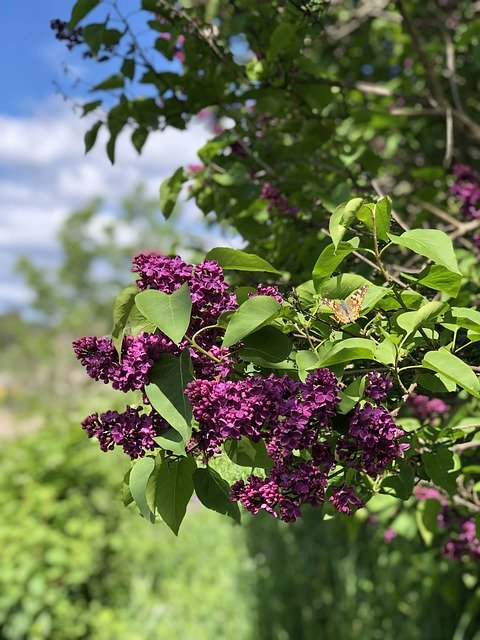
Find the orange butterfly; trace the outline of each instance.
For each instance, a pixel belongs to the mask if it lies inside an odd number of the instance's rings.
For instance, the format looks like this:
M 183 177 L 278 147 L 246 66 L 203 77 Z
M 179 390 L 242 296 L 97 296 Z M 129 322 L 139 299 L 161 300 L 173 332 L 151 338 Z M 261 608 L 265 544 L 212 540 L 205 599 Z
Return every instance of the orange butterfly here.
M 326 298 L 321 298 L 322 303 L 328 306 L 333 312 L 334 319 L 341 324 L 346 324 L 354 322 L 359 317 L 361 308 L 369 285 L 364 285 L 350 296 L 348 299 L 339 301 Z

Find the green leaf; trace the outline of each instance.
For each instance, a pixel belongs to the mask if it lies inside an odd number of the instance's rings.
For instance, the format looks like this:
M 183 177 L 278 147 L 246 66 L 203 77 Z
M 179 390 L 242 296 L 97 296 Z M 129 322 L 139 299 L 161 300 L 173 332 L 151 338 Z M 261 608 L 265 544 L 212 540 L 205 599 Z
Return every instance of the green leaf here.
M 139 458 L 134 464 L 129 475 L 129 485 L 131 494 L 143 517 L 153 523 L 155 522 L 155 515 L 151 510 L 147 503 L 146 494 L 147 482 L 155 466 L 155 460 L 149 456 L 143 458 Z
M 455 318 L 455 323 L 460 327 L 475 331 L 475 332 L 480 333 L 480 312 L 474 309 L 470 308 L 456 307 L 452 307 L 451 312 L 452 316 Z
M 121 68 L 121 73 L 125 76 L 131 80 L 133 79 L 135 72 L 135 59 L 133 58 L 125 58 Z
M 426 354 L 423 359 L 422 364 L 425 368 L 430 369 L 439 373 L 451 380 L 466 390 L 475 397 L 480 397 L 480 382 L 474 371 L 466 363 L 443 347 L 436 351 L 431 351 Z
M 453 452 L 446 448 L 442 448 L 433 452 L 426 452 L 422 454 L 422 460 L 424 464 L 426 473 L 433 483 L 447 491 L 450 496 L 454 495 L 457 489 L 456 482 L 456 478 L 459 473 L 459 464 L 458 457 Z
M 278 274 L 279 272 L 271 265 L 266 261 L 254 254 L 247 253 L 240 250 L 224 247 L 218 247 L 209 251 L 206 255 L 206 259 L 217 261 L 224 270 L 246 271 L 257 272 L 262 272 Z
M 243 342 L 244 348 L 239 352 L 239 356 L 243 359 L 252 361 L 252 359 L 260 358 L 265 361 L 270 362 L 281 362 L 291 353 L 292 347 L 292 343 L 286 334 L 271 326 L 267 326 L 244 338 Z
M 405 339 L 409 336 L 414 334 L 418 328 L 426 325 L 439 315 L 447 307 L 446 303 L 432 301 L 426 303 L 416 311 L 404 312 L 397 316 L 396 321 L 398 326 L 405 331 Z
M 277 317 L 282 307 L 280 303 L 270 296 L 257 296 L 245 301 L 231 317 L 226 330 L 222 345 L 224 347 L 230 346 L 241 340 L 248 335 L 261 328 Z
M 159 199 L 160 208 L 165 218 L 168 219 L 174 211 L 183 183 L 187 180 L 187 177 L 182 166 L 176 170 L 174 174 L 163 182 L 160 188 L 160 194 Z
M 441 265 L 434 264 L 429 266 L 420 273 L 418 277 L 418 283 L 431 289 L 443 292 L 450 296 L 455 297 L 457 296 L 461 285 L 462 277 L 459 273 L 455 273 Z
M 362 376 L 355 379 L 344 389 L 340 393 L 341 402 L 338 406 L 338 411 L 342 414 L 348 413 L 359 401 L 363 396 L 365 385 L 365 377 Z
M 145 143 L 149 135 L 149 131 L 144 127 L 137 127 L 133 132 L 131 136 L 132 143 L 139 154 L 140 154 Z
M 443 393 L 452 392 L 456 391 L 457 387 L 456 383 L 442 375 L 438 373 L 434 374 L 423 374 L 419 375 L 417 380 L 419 385 L 424 388 L 435 393 Z
M 149 374 L 149 383 L 145 388 L 146 395 L 154 408 L 182 437 L 183 441 L 187 443 L 191 435 L 191 426 L 192 414 L 190 405 L 184 393 L 186 386 L 193 378 L 191 371 L 191 360 L 187 349 L 182 352 L 180 357 L 169 354 L 162 354 L 158 359 Z
M 343 273 L 324 281 L 318 289 L 318 292 L 321 296 L 336 300 L 344 300 L 354 291 L 358 290 L 362 286 L 366 284 L 370 284 L 369 280 L 360 275 L 348 273 Z
M 338 206 L 330 217 L 329 226 L 329 232 L 333 243 L 336 249 L 339 243 L 342 239 L 346 231 L 349 227 L 351 223 L 355 218 L 357 212 L 364 202 L 362 198 L 355 198 Z
M 375 347 L 375 359 L 379 362 L 383 364 L 394 364 L 396 359 L 397 351 L 395 344 L 388 336 L 384 340 Z
M 137 294 L 135 299 L 135 303 L 140 312 L 151 322 L 153 323 L 176 344 L 178 345 L 184 337 L 190 322 L 192 304 L 188 284 L 185 283 L 170 295 L 160 291 L 151 289 L 143 291 Z
M 109 91 L 109 90 L 123 88 L 125 83 L 124 77 L 122 75 L 114 74 L 92 88 L 91 91 L 98 91 L 102 90 Z
M 68 25 L 69 29 L 73 29 L 79 22 L 99 4 L 100 0 L 77 0 L 73 7 Z
M 102 104 L 102 100 L 96 100 L 91 102 L 85 103 L 82 106 L 82 117 L 93 111 Z
M 370 340 L 362 338 L 349 338 L 333 344 L 332 348 L 320 355 L 320 352 L 318 366 L 323 367 L 341 363 L 349 362 L 360 359 L 376 360 L 375 349 L 375 344 Z
M 135 297 L 138 293 L 138 287 L 135 285 L 130 285 L 122 290 L 116 297 L 113 308 L 113 317 L 114 325 L 111 336 L 114 346 L 120 355 L 122 346 L 125 329 L 131 311 L 135 304 Z
M 294 24 L 283 22 L 276 27 L 270 37 L 270 45 L 268 51 L 269 56 L 275 57 L 289 46 L 289 44 L 296 34 L 297 28 Z
M 358 248 L 359 244 L 359 238 L 354 238 L 347 242 L 340 242 L 336 249 L 333 244 L 328 245 L 321 253 L 314 267 L 312 274 L 313 279 L 316 290 L 317 290 L 324 280 L 330 276 L 346 257 Z
M 161 435 L 154 438 L 155 442 L 164 450 L 178 456 L 186 456 L 186 442 L 178 431 L 172 427 L 171 427 L 166 430 L 161 432 Z
M 108 157 L 112 165 L 114 164 L 115 160 L 115 149 L 117 137 L 118 137 L 117 134 L 112 134 L 109 139 L 106 146 L 107 157 Z
M 185 457 L 173 460 L 159 457 L 147 484 L 147 502 L 152 511 L 157 510 L 163 520 L 176 536 L 186 512 L 187 506 L 194 490 L 193 479 L 193 474 L 196 468 L 195 460 L 189 457 Z
M 398 474 L 386 476 L 382 481 L 381 485 L 383 488 L 388 487 L 393 489 L 393 492 L 396 497 L 402 500 L 407 500 L 411 495 L 414 487 L 415 475 L 413 467 L 402 459 L 398 461 L 399 470 Z
M 427 500 L 418 502 L 416 510 L 416 519 L 419 532 L 424 542 L 427 546 L 431 545 L 435 534 L 438 529 L 437 519 L 442 507 L 439 500 L 429 499 Z
M 297 352 L 295 358 L 298 368 L 298 372 L 300 380 L 304 382 L 310 370 L 315 369 L 319 367 L 319 359 L 318 355 L 309 350 L 302 350 Z
M 384 196 L 374 205 L 373 212 L 373 219 L 377 237 L 381 240 L 388 241 L 388 234 L 390 230 L 391 216 L 391 212 L 392 208 L 391 204 L 391 200 L 388 196 Z
M 206 468 L 197 468 L 193 474 L 193 479 L 195 491 L 200 501 L 204 506 L 221 514 L 227 515 L 240 524 L 240 511 L 237 503 L 230 500 L 230 486 L 216 471 L 209 467 Z
M 448 270 L 454 273 L 461 274 L 459 270 L 453 247 L 452 241 L 447 234 L 442 231 L 434 229 L 415 229 L 405 232 L 400 236 L 389 234 L 388 236 L 393 243 L 407 248 L 430 259 L 436 264 L 443 266 Z
M 131 310 L 128 319 L 129 331 L 132 335 L 136 336 L 143 332 L 151 333 L 155 333 L 157 329 L 156 325 L 145 318 L 140 312 L 135 305 Z
M 91 128 L 91 129 L 86 132 L 84 138 L 85 149 L 85 153 L 88 153 L 94 145 L 96 141 L 98 134 L 99 130 L 103 123 L 101 121 L 97 121 Z
M 243 435 L 240 440 L 226 439 L 224 443 L 224 450 L 227 456 L 236 464 L 243 467 L 270 469 L 274 466 L 274 461 L 268 455 L 264 442 L 262 441 L 255 443 L 251 441 Z

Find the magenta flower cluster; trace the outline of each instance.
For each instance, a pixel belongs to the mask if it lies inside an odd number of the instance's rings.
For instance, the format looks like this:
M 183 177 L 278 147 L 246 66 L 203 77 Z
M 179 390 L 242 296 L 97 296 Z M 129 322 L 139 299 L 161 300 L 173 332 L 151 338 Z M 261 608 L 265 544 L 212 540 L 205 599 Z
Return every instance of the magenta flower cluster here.
M 429 398 L 428 396 L 413 394 L 412 394 L 407 398 L 407 403 L 411 408 L 414 416 L 423 422 L 426 421 L 431 426 L 437 423 L 449 410 L 449 406 L 440 398 Z
M 406 443 L 400 443 L 399 440 L 405 433 L 397 426 L 389 412 L 384 407 L 377 407 L 367 404 L 363 407 L 357 407 L 352 414 L 349 425 L 348 438 L 341 438 L 337 444 L 337 453 L 342 462 L 352 467 L 370 474 L 380 473 L 392 460 L 403 457 L 404 453 L 410 446 Z
M 450 192 L 460 200 L 461 204 L 460 211 L 463 217 L 467 220 L 480 220 L 480 175 L 467 165 L 457 164 L 453 168 L 453 173 L 455 180 L 450 188 Z M 473 233 L 472 239 L 475 245 L 480 248 L 480 232 Z
M 285 195 L 281 193 L 278 189 L 269 183 L 267 182 L 262 185 L 262 189 L 260 195 L 260 199 L 269 200 L 268 209 L 269 212 L 279 212 L 285 215 L 295 217 L 298 212 L 298 208 L 290 205 Z
M 437 518 L 437 523 L 440 528 L 445 530 L 448 536 L 445 540 L 441 549 L 441 553 L 447 558 L 452 559 L 460 559 L 465 557 L 480 561 L 480 540 L 477 533 L 475 519 L 472 517 L 462 517 L 454 507 L 450 506 L 448 500 L 438 488 L 432 486 L 422 485 L 418 485 L 415 490 L 415 496 L 419 501 L 430 500 L 435 500 L 439 502 L 441 506 L 441 510 Z
M 99 415 L 95 413 L 89 416 L 82 422 L 82 426 L 87 432 L 90 438 L 97 437 L 102 451 L 112 450 L 115 446 L 122 446 L 124 452 L 133 459 L 144 456 L 145 450 L 152 450 L 157 447 L 154 438 L 170 426 L 153 410 L 149 414 L 141 413 L 143 408 L 134 408 L 127 406 L 126 411 L 122 413 L 115 411 L 108 411 Z
M 285 376 L 278 377 L 272 374 L 267 378 L 253 376 L 239 381 L 193 380 L 185 390 L 199 428 L 191 440 L 191 450 L 201 451 L 205 458 L 215 455 L 227 438 L 238 440 L 244 435 L 254 442 L 263 441 L 275 465 L 262 477 L 251 475 L 246 481 L 240 480 L 232 486 L 231 496 L 254 514 L 262 509 L 287 522 L 295 521 L 301 514 L 300 507 L 305 503 L 316 507 L 325 501 L 325 491 L 329 483 L 329 474 L 335 468 L 337 458 L 347 467 L 373 474 L 381 472 L 392 460 L 402 457 L 408 446 L 398 441 L 404 435 L 385 408 L 368 405 L 358 407 L 350 416 L 348 435 L 336 440 L 332 421 L 339 401 L 339 384 L 334 374 L 329 369 L 320 369 L 308 375 L 304 383 Z M 337 510 L 350 515 L 364 504 L 351 487 L 341 485 L 332 487 L 329 501 Z
M 220 330 L 214 326 L 221 314 L 237 308 L 237 300 L 229 290 L 218 262 L 205 260 L 196 266 L 187 263 L 178 256 L 172 257 L 141 253 L 133 259 L 133 272 L 137 274 L 138 290 L 155 289 L 170 295 L 187 282 L 192 302 L 191 320 L 184 339 L 178 346 L 159 330 L 124 336 L 120 356 L 110 338 L 84 337 L 74 342 L 75 354 L 92 378 L 103 381 L 124 392 L 139 390 L 143 397 L 143 406 L 127 406 L 123 413 L 112 411 L 88 416 L 81 424 L 89 436 L 98 439 L 101 449 L 106 452 L 119 445 L 133 460 L 158 447 L 156 439 L 169 425 L 150 404 L 146 390 L 152 368 L 162 354 L 179 355 L 188 348 L 196 378 L 187 385 L 185 394 L 191 406 L 195 423 L 187 452 L 205 461 L 220 453 L 227 440 L 239 441 L 245 437 L 271 458 L 271 467 L 260 475 L 253 474 L 231 486 L 231 499 L 237 501 L 254 514 L 262 509 L 286 522 L 293 522 L 299 517 L 304 503 L 316 507 L 328 501 L 337 511 L 350 515 L 364 503 L 344 480 L 344 469 L 376 475 L 395 459 L 402 457 L 408 445 L 399 442 L 403 434 L 385 408 L 372 403 L 384 400 L 393 385 L 389 378 L 374 372 L 367 377 L 366 396 L 371 401 L 356 408 L 339 421 L 337 412 L 340 401 L 340 384 L 334 373 L 326 368 L 312 371 L 303 382 L 286 375 L 238 375 L 240 362 L 233 350 L 219 346 Z M 281 304 L 285 302 L 275 285 L 260 285 L 249 297 L 270 295 Z M 188 341 L 195 335 L 197 348 Z M 343 468 L 337 471 L 338 462 Z
M 192 301 L 192 319 L 187 333 L 190 337 L 201 328 L 214 324 L 221 313 L 238 307 L 234 295 L 230 294 L 221 269 L 217 262 L 205 260 L 197 266 L 187 264 L 179 256 L 167 257 L 152 253 L 138 255 L 134 258 L 132 271 L 138 274 L 137 285 L 140 290 L 151 288 L 171 294 L 187 281 Z M 124 336 L 120 358 L 111 339 L 106 337 L 83 337 L 73 342 L 75 355 L 93 379 L 112 384 L 113 388 L 124 392 L 145 389 L 151 369 L 161 354 L 168 353 L 178 355 L 189 346 L 187 339 L 177 346 L 166 336 L 159 332 L 152 334 L 143 332 L 136 336 L 128 335 Z M 134 458 L 145 455 L 145 451 L 156 447 L 154 437 L 166 424 L 152 408 L 148 414 L 140 414 L 141 409 L 127 408 L 126 413 L 108 412 L 101 415 L 94 414 L 86 419 L 83 424 L 90 437 L 96 436 L 103 451 L 111 449 L 116 445 L 122 446 L 127 454 Z M 219 334 L 214 330 L 206 330 L 199 335 L 198 342 L 214 359 L 194 349 L 189 349 L 196 375 L 208 377 L 225 377 L 231 372 L 235 360 L 229 349 L 218 347 L 215 343 Z
M 376 371 L 372 371 L 366 375 L 366 382 L 365 395 L 376 401 L 383 401 L 388 395 L 393 386 L 393 382 L 391 378 Z

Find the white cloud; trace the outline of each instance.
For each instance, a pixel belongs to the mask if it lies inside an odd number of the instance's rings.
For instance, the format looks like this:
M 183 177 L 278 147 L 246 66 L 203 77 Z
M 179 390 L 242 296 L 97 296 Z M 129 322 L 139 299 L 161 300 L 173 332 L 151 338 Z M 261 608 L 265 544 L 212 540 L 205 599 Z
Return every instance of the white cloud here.
M 99 195 L 105 202 L 105 211 L 114 211 L 122 199 L 140 182 L 146 185 L 147 195 L 157 197 L 159 184 L 179 166 L 198 162 L 196 152 L 209 136 L 202 126 L 196 125 L 183 132 L 169 129 L 162 133 L 150 136 L 140 157 L 129 142 L 128 132 L 118 139 L 116 164 L 111 167 L 104 150 L 105 137 L 100 136 L 98 144 L 88 155 L 83 154 L 83 137 L 90 124 L 86 119 L 80 119 L 60 97 L 53 97 L 44 103 L 39 105 L 29 117 L 16 117 L 0 114 L 0 246 L 0 270 L 7 282 L 0 284 L 0 311 L 28 298 L 20 283 L 12 287 L 12 267 L 16 258 L 27 251 L 31 258 L 50 252 L 55 253 L 55 238 L 58 228 L 71 211 Z M 197 224 L 200 216 L 192 203 L 184 206 L 183 220 L 179 223 L 185 228 Z M 219 238 L 218 233 L 203 232 L 209 245 Z M 229 244 L 224 240 L 220 240 L 220 244 Z

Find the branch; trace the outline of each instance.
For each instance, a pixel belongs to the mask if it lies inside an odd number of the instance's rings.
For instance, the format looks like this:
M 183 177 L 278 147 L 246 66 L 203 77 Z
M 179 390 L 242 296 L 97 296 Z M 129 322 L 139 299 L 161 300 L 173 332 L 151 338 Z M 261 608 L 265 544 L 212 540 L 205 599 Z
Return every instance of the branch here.
M 435 106 L 444 106 L 448 103 L 445 98 L 444 92 L 434 68 L 424 48 L 422 39 L 415 25 L 406 8 L 404 0 L 396 0 L 396 4 L 403 19 L 403 24 L 405 29 L 411 37 L 413 46 L 416 51 L 424 70 L 426 81 L 430 91 Z

